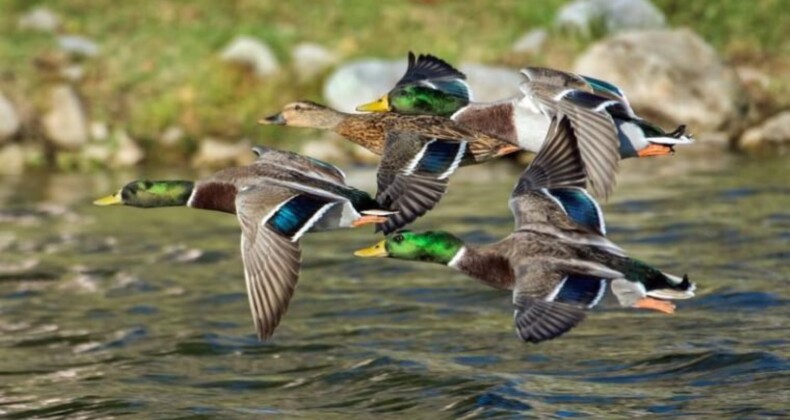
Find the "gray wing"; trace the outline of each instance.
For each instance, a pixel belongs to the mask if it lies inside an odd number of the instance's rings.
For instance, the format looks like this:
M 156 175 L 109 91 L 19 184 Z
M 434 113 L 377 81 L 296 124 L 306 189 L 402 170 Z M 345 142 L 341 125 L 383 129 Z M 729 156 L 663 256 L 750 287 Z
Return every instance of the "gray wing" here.
M 588 86 L 584 79 L 575 74 L 542 67 L 525 67 L 520 72 L 526 77 L 529 82 L 533 82 L 542 83 L 559 87 L 570 88 L 584 90 L 588 89 Z
M 273 203 L 283 203 L 297 194 L 286 188 L 266 186 L 250 188 L 239 193 L 236 199 L 237 215 L 242 229 L 241 242 L 241 251 L 244 267 L 245 278 L 252 315 L 259 338 L 266 339 L 272 335 L 282 316 L 286 312 L 298 279 L 301 257 L 299 244 L 277 233 L 266 225 L 266 220 L 277 208 Z
M 553 119 L 549 130 L 548 139 L 532 162 L 519 178 L 509 200 L 509 206 L 514 217 L 516 230 L 527 224 L 550 222 L 554 220 L 556 225 L 566 220 L 565 212 L 557 201 L 551 198 L 544 189 L 573 187 L 584 188 L 586 181 L 586 177 L 579 149 L 568 119 L 560 115 Z
M 606 197 L 611 193 L 614 187 L 620 158 L 619 147 L 620 142 L 615 124 L 611 117 L 602 109 L 590 108 L 562 99 L 563 92 L 571 92 L 572 89 L 536 82 L 528 82 L 521 85 L 522 92 L 540 107 L 549 118 L 554 117 L 558 114 L 564 114 L 569 120 L 577 140 L 580 153 L 591 188 L 596 195 Z
M 314 176 L 321 178 L 326 178 L 336 183 L 345 184 L 345 175 L 340 169 L 333 165 L 315 158 L 298 154 L 293 152 L 280 150 L 262 146 L 256 146 L 251 149 L 258 157 L 256 163 L 265 163 L 283 166 L 290 169 L 299 171 L 305 175 Z
M 573 328 L 585 318 L 585 310 L 593 307 L 599 302 L 606 290 L 606 280 L 620 277 L 620 273 L 598 264 L 589 263 L 582 261 L 568 261 L 527 258 L 515 266 L 516 285 L 513 291 L 513 301 L 515 308 L 514 320 L 517 334 L 523 341 L 535 343 L 556 338 Z
M 396 230 L 412 222 L 433 208 L 440 200 L 446 191 L 449 177 L 457 168 L 466 151 L 466 142 L 462 140 L 454 140 L 429 137 L 407 132 L 389 132 L 387 136 L 387 141 L 377 174 L 378 188 L 376 200 L 381 207 L 398 212 L 388 217 L 387 222 L 377 225 L 377 230 L 387 234 Z
M 528 191 L 544 188 L 551 188 L 574 187 L 584 188 L 586 181 L 585 171 L 580 149 L 569 119 L 561 114 L 551 120 L 546 142 L 525 171 L 521 175 L 510 197 L 514 197 Z
M 539 67 L 525 67 L 520 72 L 530 81 L 548 84 L 560 87 L 575 89 L 595 94 L 610 100 L 614 100 L 620 102 L 630 111 L 630 106 L 624 92 L 618 87 L 608 82 L 602 80 L 549 68 Z

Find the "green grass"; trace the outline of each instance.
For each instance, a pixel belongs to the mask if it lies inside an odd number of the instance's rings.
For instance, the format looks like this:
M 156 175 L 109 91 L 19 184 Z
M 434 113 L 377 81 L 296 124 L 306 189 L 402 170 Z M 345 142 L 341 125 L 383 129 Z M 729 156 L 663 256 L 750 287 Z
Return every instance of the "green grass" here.
M 344 59 L 363 56 L 404 57 L 407 50 L 434 53 L 453 62 L 475 61 L 516 65 L 530 63 L 566 66 L 590 42 L 556 33 L 545 55 L 538 57 L 516 57 L 508 50 L 517 37 L 531 28 L 550 25 L 564 0 L 525 1 L 521 0 L 460 2 L 436 0 L 385 2 L 340 0 L 305 3 L 252 0 L 217 2 L 212 0 L 137 2 L 109 0 L 58 0 L 43 2 L 23 0 L 0 1 L 0 88 L 40 110 L 46 107 L 45 93 L 53 78 L 32 64 L 43 57 L 56 57 L 57 49 L 52 35 L 16 30 L 17 17 L 37 4 L 45 5 L 61 15 L 65 32 L 83 34 L 101 43 L 101 56 L 85 61 L 86 77 L 80 84 L 80 91 L 90 104 L 91 118 L 122 126 L 150 148 L 166 126 L 178 124 L 189 134 L 185 147 L 193 147 L 196 140 L 207 135 L 236 139 L 243 137 L 271 144 L 297 142 L 316 133 L 257 126 L 256 119 L 295 99 L 322 100 L 320 80 L 301 85 L 290 70 L 289 50 L 300 41 L 316 42 L 339 52 Z M 789 46 L 783 0 L 743 1 L 737 0 L 692 2 L 677 0 L 656 0 L 673 25 L 691 26 L 727 57 L 742 57 L 745 50 L 755 57 L 771 57 L 786 64 Z M 217 59 L 219 50 L 237 35 L 252 35 L 269 43 L 286 70 L 279 75 L 262 81 Z

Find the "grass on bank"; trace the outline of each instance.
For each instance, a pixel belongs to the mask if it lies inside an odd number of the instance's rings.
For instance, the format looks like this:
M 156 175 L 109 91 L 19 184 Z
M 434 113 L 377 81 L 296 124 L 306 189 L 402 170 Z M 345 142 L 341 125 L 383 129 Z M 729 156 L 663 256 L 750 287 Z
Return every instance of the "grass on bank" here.
M 321 100 L 322 79 L 300 84 L 290 70 L 289 51 L 300 41 L 316 42 L 337 51 L 345 60 L 363 56 L 404 57 L 407 50 L 431 52 L 454 62 L 471 61 L 512 64 L 527 63 L 569 67 L 573 58 L 591 41 L 556 33 L 541 57 L 514 56 L 509 48 L 522 33 L 537 27 L 548 27 L 565 0 L 448 1 L 434 0 L 385 2 L 343 0 L 307 2 L 244 0 L 217 2 L 212 0 L 137 2 L 106 0 L 57 0 L 49 1 L 5 0 L 0 3 L 0 90 L 38 110 L 46 107 L 48 87 L 55 82 L 44 65 L 59 58 L 53 35 L 18 30 L 15 23 L 21 14 L 39 4 L 53 10 L 62 18 L 63 32 L 86 35 L 101 44 L 102 54 L 83 63 L 87 74 L 78 88 L 88 102 L 92 119 L 127 128 L 133 137 L 150 147 L 167 127 L 179 124 L 187 133 L 186 149 L 194 147 L 196 140 L 208 135 L 233 139 L 244 137 L 270 143 L 289 143 L 316 135 L 305 130 L 280 130 L 256 125 L 256 119 L 287 102 L 303 98 Z M 729 60 L 752 61 L 755 67 L 782 74 L 789 68 L 790 44 L 786 35 L 785 3 L 781 0 L 742 1 L 738 0 L 707 1 L 655 0 L 656 5 L 666 13 L 672 25 L 693 27 Z M 242 34 L 261 38 L 273 48 L 284 69 L 280 75 L 261 81 L 245 71 L 220 62 L 217 54 L 233 37 Z

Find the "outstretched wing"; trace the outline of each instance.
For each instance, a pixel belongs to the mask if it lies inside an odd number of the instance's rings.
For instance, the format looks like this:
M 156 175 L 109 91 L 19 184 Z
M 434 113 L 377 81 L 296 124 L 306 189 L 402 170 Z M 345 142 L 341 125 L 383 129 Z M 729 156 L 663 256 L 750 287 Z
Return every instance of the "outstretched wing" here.
M 565 89 L 552 85 L 536 82 L 525 82 L 521 87 L 526 101 L 536 105 L 547 117 L 552 118 L 560 114 L 565 115 L 569 120 L 575 136 L 586 174 L 593 192 L 599 196 L 608 196 L 614 188 L 620 157 L 619 149 L 620 143 L 615 123 L 604 107 L 589 107 L 585 100 L 590 96 L 596 95 L 573 89 Z M 615 104 L 615 100 L 610 103 Z
M 617 86 L 609 82 L 595 78 L 543 67 L 526 67 L 520 71 L 529 81 L 553 85 L 558 87 L 574 89 L 595 94 L 605 99 L 621 102 L 631 116 L 633 113 L 624 92 Z
M 521 175 L 512 193 L 511 198 L 516 197 L 526 192 L 547 188 L 574 187 L 584 188 L 586 181 L 586 177 L 578 143 L 574 135 L 569 119 L 561 115 L 552 119 L 544 145 L 525 171 Z
M 559 261 L 536 259 L 526 259 L 515 267 L 516 285 L 513 292 L 513 301 L 516 308 L 514 318 L 517 334 L 523 341 L 535 343 L 556 338 L 573 328 L 585 318 L 585 310 L 594 307 L 605 294 L 607 279 L 617 278 L 622 274 L 601 265 L 578 261 Z
M 455 140 L 423 136 L 415 133 L 401 132 L 389 132 L 387 138 L 387 144 L 377 173 L 378 189 L 376 199 L 380 206 L 398 212 L 390 216 L 387 222 L 377 225 L 377 230 L 387 234 L 400 228 L 420 217 L 435 206 L 446 191 L 449 177 L 457 168 L 466 153 L 467 142 L 463 140 Z
M 315 158 L 298 154 L 293 152 L 280 150 L 263 146 L 254 146 L 252 150 L 258 158 L 256 163 L 262 163 L 282 166 L 291 170 L 296 170 L 306 175 L 326 179 L 333 182 L 341 184 L 345 184 L 345 175 L 340 169 L 333 165 Z
M 243 189 L 237 195 L 236 202 L 237 216 L 242 229 L 241 242 L 241 251 L 250 306 L 257 333 L 260 339 L 265 339 L 271 336 L 283 315 L 287 310 L 298 279 L 301 257 L 301 251 L 298 242 L 302 235 L 312 227 L 331 209 L 340 203 L 324 197 L 307 194 L 285 187 L 270 185 L 262 185 Z

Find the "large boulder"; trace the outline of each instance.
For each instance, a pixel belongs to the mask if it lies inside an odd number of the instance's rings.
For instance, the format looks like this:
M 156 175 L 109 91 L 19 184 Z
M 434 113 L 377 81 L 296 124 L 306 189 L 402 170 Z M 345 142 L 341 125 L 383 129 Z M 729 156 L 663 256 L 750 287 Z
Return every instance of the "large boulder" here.
M 517 69 L 473 63 L 464 63 L 458 69 L 467 75 L 467 81 L 472 91 L 472 97 L 474 101 L 487 102 L 501 100 L 520 93 L 519 86 L 524 80 Z
M 293 48 L 292 53 L 292 62 L 294 70 L 301 81 L 307 81 L 320 74 L 332 66 L 338 61 L 338 55 L 320 45 L 312 43 L 300 43 Z
M 12 103 L 0 92 L 0 145 L 7 139 L 14 135 L 20 129 L 20 119 Z
M 548 39 L 549 34 L 547 30 L 543 28 L 540 28 L 531 30 L 523 35 L 515 41 L 512 47 L 512 51 L 516 53 L 537 54 L 541 52 Z
M 269 46 L 261 41 L 255 38 L 247 36 L 239 36 L 232 41 L 224 48 L 220 54 L 221 59 L 225 61 L 238 64 L 249 68 L 259 77 L 266 77 L 274 74 L 279 71 L 279 64 L 274 54 Z
M 648 0 L 575 0 L 565 5 L 559 12 L 555 20 L 555 24 L 562 29 L 567 29 L 585 35 L 592 35 L 594 31 L 600 30 L 606 33 L 613 33 L 630 30 L 658 29 L 666 26 L 666 19 L 662 12 Z
M 374 100 L 389 91 L 400 78 L 406 69 L 406 60 L 386 60 L 369 58 L 356 60 L 342 65 L 331 74 L 324 85 L 323 94 L 329 106 L 344 112 L 353 112 L 358 105 Z
M 770 118 L 760 125 L 746 131 L 741 137 L 737 145 L 740 150 L 747 152 L 754 153 L 774 152 L 783 153 L 790 151 L 790 111 L 784 111 Z
M 688 124 L 692 132 L 699 134 L 716 132 L 731 135 L 739 130 L 738 124 L 749 107 L 734 70 L 724 64 L 713 48 L 690 29 L 676 29 L 624 33 L 601 41 L 591 46 L 575 63 L 576 72 L 610 81 L 622 87 L 636 111 L 660 123 L 669 125 Z
M 51 92 L 51 108 L 43 117 L 42 121 L 48 139 L 57 147 L 63 149 L 77 149 L 88 140 L 89 134 L 88 123 L 83 105 L 79 97 L 72 87 L 68 85 L 60 85 L 53 88 Z
M 402 76 L 406 69 L 406 60 L 361 59 L 346 64 L 338 68 L 328 79 L 324 87 L 324 96 L 329 106 L 344 112 L 354 112 L 356 106 L 376 99 L 389 91 Z M 459 70 L 467 74 L 474 101 L 492 101 L 506 98 L 519 92 L 518 87 L 522 80 L 517 70 L 504 67 L 491 66 L 474 63 L 465 63 L 459 66 Z

